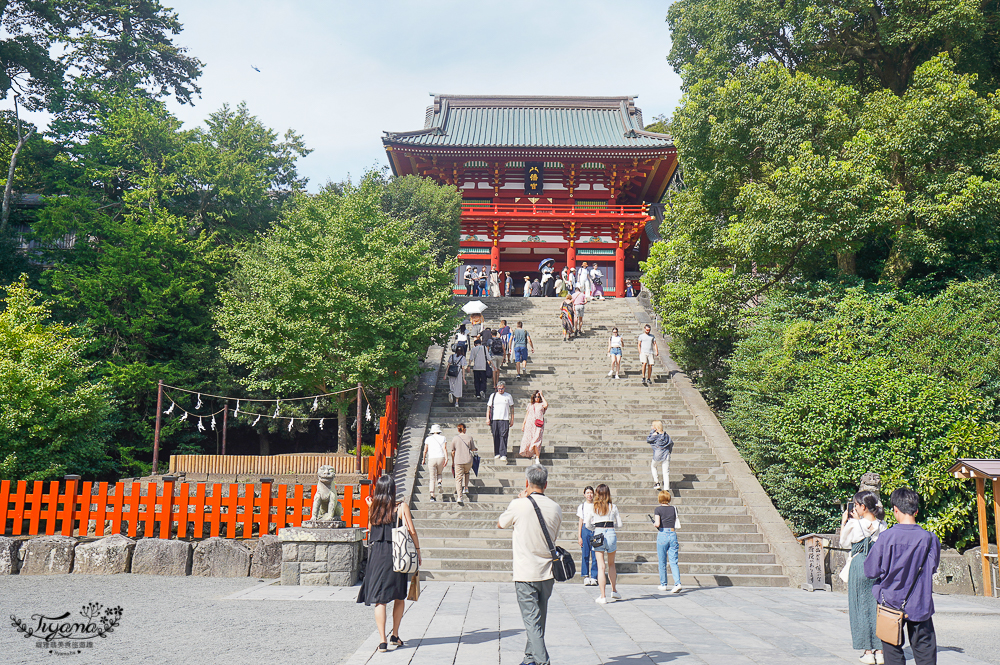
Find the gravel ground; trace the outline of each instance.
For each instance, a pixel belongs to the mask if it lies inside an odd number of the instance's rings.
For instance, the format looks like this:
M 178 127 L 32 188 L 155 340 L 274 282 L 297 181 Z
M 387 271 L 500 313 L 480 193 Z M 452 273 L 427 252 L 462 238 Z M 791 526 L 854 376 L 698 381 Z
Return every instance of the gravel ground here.
M 349 601 L 317 601 L 224 599 L 229 595 L 260 584 L 253 578 L 230 579 L 189 577 L 59 575 L 55 576 L 0 576 L 0 611 L 4 625 L 0 627 L 0 662 L 7 664 L 36 663 L 225 663 L 229 665 L 319 662 L 334 665 L 348 659 L 375 628 L 372 609 Z M 67 612 L 78 621 L 81 607 L 92 602 L 123 609 L 120 625 L 105 638 L 96 638 L 92 648 L 64 649 L 65 657 L 36 646 L 36 638 L 25 639 L 11 623 L 11 614 L 33 626 L 32 614 L 57 617 Z

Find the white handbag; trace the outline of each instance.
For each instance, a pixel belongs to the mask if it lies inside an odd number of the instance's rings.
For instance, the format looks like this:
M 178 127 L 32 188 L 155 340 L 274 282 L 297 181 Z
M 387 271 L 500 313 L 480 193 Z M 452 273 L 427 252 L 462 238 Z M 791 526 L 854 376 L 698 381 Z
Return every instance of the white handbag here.
M 392 542 L 393 570 L 398 573 L 411 574 L 418 571 L 418 558 L 416 546 L 402 517 L 397 514 L 397 524 L 392 530 Z

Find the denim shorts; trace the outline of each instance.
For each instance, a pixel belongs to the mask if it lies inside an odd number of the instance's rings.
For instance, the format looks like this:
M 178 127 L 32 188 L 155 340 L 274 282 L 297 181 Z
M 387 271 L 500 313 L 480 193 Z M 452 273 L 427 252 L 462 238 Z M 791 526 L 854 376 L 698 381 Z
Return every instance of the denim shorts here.
M 603 528 L 599 529 L 595 529 L 595 534 L 603 534 L 604 538 L 604 544 L 594 548 L 594 551 L 601 552 L 616 552 L 617 548 L 617 539 L 615 530 L 612 528 Z
M 515 362 L 523 362 L 527 361 L 528 357 L 528 351 L 527 347 L 514 347 L 514 358 Z
M 610 351 L 611 355 L 621 356 L 622 354 L 622 349 L 619 347 L 612 347 Z

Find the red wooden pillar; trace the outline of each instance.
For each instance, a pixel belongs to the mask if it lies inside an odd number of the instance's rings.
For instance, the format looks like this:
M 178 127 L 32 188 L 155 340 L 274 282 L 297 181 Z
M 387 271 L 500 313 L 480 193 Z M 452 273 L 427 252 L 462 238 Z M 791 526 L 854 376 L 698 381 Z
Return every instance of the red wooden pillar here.
M 570 245 L 567 251 L 566 259 L 567 265 L 570 270 L 575 270 L 576 266 L 576 252 L 573 241 L 570 241 Z
M 495 238 L 493 241 L 493 245 L 491 249 L 491 268 L 499 272 L 500 268 L 500 255 L 498 243 L 498 239 Z
M 624 297 L 626 292 L 625 275 L 625 256 L 623 242 L 619 240 L 615 255 L 615 297 Z

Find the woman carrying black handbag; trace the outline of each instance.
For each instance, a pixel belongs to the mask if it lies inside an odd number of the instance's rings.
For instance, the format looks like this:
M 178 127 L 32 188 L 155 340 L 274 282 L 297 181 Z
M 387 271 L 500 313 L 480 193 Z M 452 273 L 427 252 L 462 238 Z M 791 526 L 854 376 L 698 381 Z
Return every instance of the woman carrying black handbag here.
M 615 564 L 615 553 L 617 549 L 617 540 L 615 528 L 621 528 L 622 521 L 617 507 L 612 504 L 609 487 L 603 483 L 596 486 L 593 510 L 588 516 L 586 527 L 594 532 L 590 540 L 597 555 L 598 581 L 601 596 L 596 599 L 597 603 L 603 604 L 621 599 L 616 587 L 617 575 Z M 612 591 L 610 598 L 606 597 L 606 576 L 610 579 Z
M 367 499 L 369 507 L 369 526 L 368 533 L 369 553 L 365 576 L 360 588 L 357 602 L 375 606 L 375 619 L 380 638 L 379 651 L 386 652 L 390 642 L 397 648 L 403 647 L 404 643 L 399 637 L 399 630 L 407 596 L 407 584 L 409 575 L 394 570 L 392 533 L 397 521 L 402 521 L 409 533 L 417 550 L 417 562 L 421 562 L 419 542 L 409 507 L 405 502 L 397 503 L 395 482 L 391 476 L 383 475 L 377 480 L 373 495 Z M 387 604 L 393 602 L 393 626 L 391 636 L 386 640 Z

